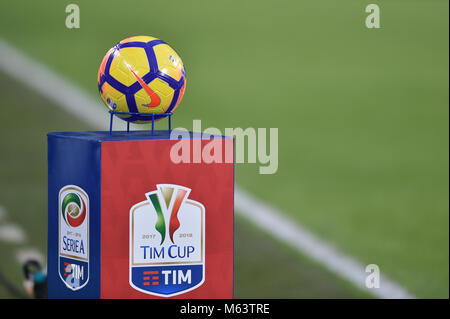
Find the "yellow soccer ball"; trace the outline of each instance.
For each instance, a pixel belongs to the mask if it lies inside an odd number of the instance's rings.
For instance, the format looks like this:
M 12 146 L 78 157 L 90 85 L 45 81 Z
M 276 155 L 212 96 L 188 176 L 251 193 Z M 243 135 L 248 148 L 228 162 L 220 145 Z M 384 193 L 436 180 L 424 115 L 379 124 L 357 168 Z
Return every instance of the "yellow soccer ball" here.
M 102 99 L 110 110 L 118 112 L 141 113 L 173 113 L 183 97 L 186 85 L 186 77 L 183 62 L 174 49 L 165 42 L 156 38 L 148 36 L 133 36 L 119 42 L 107 52 L 100 65 L 98 73 L 98 88 Z M 139 123 L 146 123 L 151 121 L 152 117 L 139 114 L 115 114 L 126 122 Z M 158 120 L 168 115 L 156 114 L 154 118 Z

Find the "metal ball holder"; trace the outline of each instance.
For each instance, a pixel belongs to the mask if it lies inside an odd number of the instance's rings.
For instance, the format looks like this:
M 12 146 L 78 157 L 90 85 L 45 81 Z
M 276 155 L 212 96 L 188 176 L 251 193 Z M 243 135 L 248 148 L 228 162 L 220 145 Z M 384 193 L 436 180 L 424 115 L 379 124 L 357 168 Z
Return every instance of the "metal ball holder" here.
M 164 113 L 152 113 L 130 112 L 121 112 L 109 110 L 110 116 L 110 120 L 109 135 L 112 136 L 113 119 L 115 114 L 124 115 L 135 115 L 151 117 L 152 124 L 151 135 L 153 138 L 154 136 L 154 132 L 155 116 L 161 116 L 161 115 L 168 118 L 168 130 L 171 131 L 171 118 L 173 114 L 172 112 Z M 127 133 L 131 132 L 130 131 L 130 122 L 125 119 L 124 119 L 127 123 Z

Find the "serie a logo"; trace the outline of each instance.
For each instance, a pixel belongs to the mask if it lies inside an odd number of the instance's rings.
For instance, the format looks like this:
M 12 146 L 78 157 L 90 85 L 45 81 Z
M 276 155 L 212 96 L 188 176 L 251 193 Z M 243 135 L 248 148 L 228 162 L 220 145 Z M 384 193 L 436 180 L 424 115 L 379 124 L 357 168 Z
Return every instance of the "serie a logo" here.
M 148 294 L 165 297 L 175 296 L 196 289 L 205 281 L 205 208 L 201 203 L 188 199 L 191 189 L 179 185 L 163 184 L 157 184 L 157 190 L 145 194 L 147 200 L 135 204 L 130 211 L 130 269 L 129 278 L 130 284 L 134 289 Z
M 59 276 L 66 286 L 74 291 L 83 288 L 87 283 L 89 279 L 89 198 L 86 192 L 78 186 L 72 185 L 67 185 L 60 189 L 58 202 L 59 208 L 59 235 L 58 239 L 59 253 Z

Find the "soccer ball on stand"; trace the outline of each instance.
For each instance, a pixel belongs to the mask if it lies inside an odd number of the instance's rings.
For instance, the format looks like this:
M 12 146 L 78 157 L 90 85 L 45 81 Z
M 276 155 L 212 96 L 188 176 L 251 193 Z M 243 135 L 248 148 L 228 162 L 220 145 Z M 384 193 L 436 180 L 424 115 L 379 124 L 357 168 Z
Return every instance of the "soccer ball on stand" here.
M 184 94 L 186 83 L 185 70 L 181 59 L 177 53 L 165 42 L 156 38 L 148 36 L 135 36 L 123 40 L 118 43 L 107 52 L 101 63 L 98 73 L 98 88 L 103 101 L 110 110 L 117 112 L 115 115 L 128 122 L 135 123 L 146 123 L 152 121 L 152 117 L 140 114 L 119 114 L 122 113 L 166 113 L 164 114 L 156 114 L 153 118 L 158 121 L 174 111 L 179 104 Z

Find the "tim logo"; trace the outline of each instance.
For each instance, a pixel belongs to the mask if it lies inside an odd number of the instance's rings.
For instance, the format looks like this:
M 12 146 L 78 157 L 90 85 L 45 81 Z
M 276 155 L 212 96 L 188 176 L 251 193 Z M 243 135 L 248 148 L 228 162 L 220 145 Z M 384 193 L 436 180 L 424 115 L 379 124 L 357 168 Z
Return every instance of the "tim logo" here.
M 205 224 L 205 208 L 201 203 L 188 199 L 191 189 L 182 186 L 167 184 L 157 184 L 157 190 L 145 194 L 146 200 L 136 204 L 130 209 L 130 285 L 136 290 L 153 295 L 167 297 L 178 295 L 197 288 L 205 281 L 205 234 L 204 230 Z
M 59 275 L 61 279 L 67 287 L 73 290 L 79 290 L 87 284 L 89 277 L 89 198 L 86 192 L 78 186 L 72 185 L 66 185 L 60 190 L 58 203 L 59 207 L 59 262 Z
M 63 276 L 66 278 L 65 283 L 69 285 L 71 289 L 73 289 L 81 286 L 80 282 L 84 282 L 85 277 L 86 273 L 83 265 L 80 265 L 75 263 L 69 264 L 71 263 L 64 262 Z

